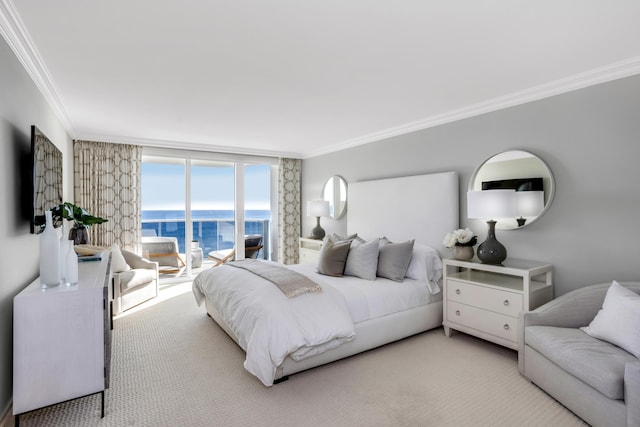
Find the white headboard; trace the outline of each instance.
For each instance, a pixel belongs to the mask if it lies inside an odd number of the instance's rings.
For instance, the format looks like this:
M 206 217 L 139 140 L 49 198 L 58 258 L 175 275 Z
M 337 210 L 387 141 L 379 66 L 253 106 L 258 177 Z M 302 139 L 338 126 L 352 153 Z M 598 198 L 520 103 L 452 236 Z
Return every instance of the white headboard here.
M 448 172 L 350 183 L 348 187 L 347 226 L 349 234 L 355 233 L 367 240 L 384 236 L 393 241 L 401 241 L 415 238 L 416 242 L 427 245 L 441 252 L 443 248 L 442 242 L 446 233 L 458 228 L 459 216 L 458 177 L 456 172 Z

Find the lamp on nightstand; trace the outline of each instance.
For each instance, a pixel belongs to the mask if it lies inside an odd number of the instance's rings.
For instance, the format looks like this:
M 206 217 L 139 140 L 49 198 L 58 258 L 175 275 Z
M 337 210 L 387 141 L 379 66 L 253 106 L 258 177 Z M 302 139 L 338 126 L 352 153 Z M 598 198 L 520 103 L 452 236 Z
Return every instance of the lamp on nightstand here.
M 478 257 L 483 263 L 499 265 L 506 259 L 507 253 L 506 248 L 496 239 L 495 232 L 496 218 L 514 218 L 516 215 L 516 194 L 515 190 L 486 190 L 482 191 L 471 191 L 467 193 L 468 211 L 468 218 L 481 219 L 487 219 L 488 229 L 487 239 L 479 246 L 476 253 Z
M 325 237 L 325 233 L 324 229 L 320 225 L 320 217 L 325 216 L 329 216 L 329 201 L 321 200 L 316 200 L 312 201 L 307 201 L 307 216 L 315 216 L 317 220 L 317 224 L 312 230 L 311 238 L 321 240 Z

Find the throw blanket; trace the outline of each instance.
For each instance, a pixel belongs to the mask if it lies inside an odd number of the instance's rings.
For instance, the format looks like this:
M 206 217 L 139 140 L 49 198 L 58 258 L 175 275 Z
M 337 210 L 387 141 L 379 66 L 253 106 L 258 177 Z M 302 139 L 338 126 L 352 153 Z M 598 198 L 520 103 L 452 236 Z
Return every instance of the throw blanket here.
M 311 292 L 321 292 L 322 288 L 306 276 L 276 264 L 263 262 L 253 259 L 246 259 L 244 260 L 231 262 L 226 265 L 234 267 L 241 268 L 251 272 L 269 281 L 274 284 L 289 298 Z

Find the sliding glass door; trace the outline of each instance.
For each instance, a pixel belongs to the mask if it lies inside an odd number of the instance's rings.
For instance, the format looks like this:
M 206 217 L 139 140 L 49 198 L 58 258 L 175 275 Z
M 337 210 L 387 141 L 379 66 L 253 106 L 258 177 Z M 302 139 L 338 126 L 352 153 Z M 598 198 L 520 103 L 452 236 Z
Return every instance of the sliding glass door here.
M 184 265 L 173 276 L 191 276 L 193 270 L 207 267 L 209 252 L 236 250 L 236 258 L 244 257 L 244 243 L 258 240 L 261 247 L 256 251 L 247 251 L 247 257 L 272 259 L 275 239 L 270 236 L 277 231 L 272 221 L 271 208 L 274 191 L 274 163 L 205 159 L 194 156 L 178 156 L 144 155 L 142 167 L 142 217 L 143 249 L 145 240 L 175 238 L 178 247 L 177 256 Z M 243 245 L 235 245 L 242 239 Z

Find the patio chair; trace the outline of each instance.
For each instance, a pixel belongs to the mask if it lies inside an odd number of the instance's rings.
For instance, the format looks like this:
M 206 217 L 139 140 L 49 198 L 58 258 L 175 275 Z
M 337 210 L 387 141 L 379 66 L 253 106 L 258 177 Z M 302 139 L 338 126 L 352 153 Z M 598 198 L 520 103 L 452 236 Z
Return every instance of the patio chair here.
M 260 235 L 245 235 L 245 259 L 257 259 L 259 252 L 263 247 L 262 242 L 263 237 Z M 235 248 L 217 251 L 213 251 L 208 254 L 208 258 L 214 262 L 213 268 L 235 258 Z
M 178 273 L 187 266 L 186 264 L 178 252 L 178 242 L 176 237 L 142 237 L 142 248 L 143 256 L 149 260 L 157 262 L 160 268 L 160 273 Z

